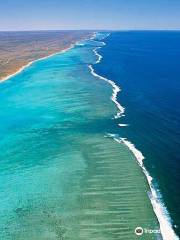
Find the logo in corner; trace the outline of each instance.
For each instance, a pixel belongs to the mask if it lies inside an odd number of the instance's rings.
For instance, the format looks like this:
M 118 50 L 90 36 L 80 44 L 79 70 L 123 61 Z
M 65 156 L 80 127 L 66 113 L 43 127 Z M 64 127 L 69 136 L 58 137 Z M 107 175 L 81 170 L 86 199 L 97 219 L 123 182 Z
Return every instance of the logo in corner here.
M 137 236 L 141 236 L 143 233 L 143 228 L 141 227 L 136 227 L 135 229 L 135 233 Z

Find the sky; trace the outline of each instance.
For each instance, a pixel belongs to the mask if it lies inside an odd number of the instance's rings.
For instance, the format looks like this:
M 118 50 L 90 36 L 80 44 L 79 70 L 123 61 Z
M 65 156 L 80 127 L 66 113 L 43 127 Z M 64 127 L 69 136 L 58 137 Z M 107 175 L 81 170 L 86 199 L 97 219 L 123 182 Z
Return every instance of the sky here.
M 110 30 L 139 29 L 180 29 L 180 0 L 0 0 L 0 31 L 9 30 L 47 30 L 70 29 L 103 29 Z

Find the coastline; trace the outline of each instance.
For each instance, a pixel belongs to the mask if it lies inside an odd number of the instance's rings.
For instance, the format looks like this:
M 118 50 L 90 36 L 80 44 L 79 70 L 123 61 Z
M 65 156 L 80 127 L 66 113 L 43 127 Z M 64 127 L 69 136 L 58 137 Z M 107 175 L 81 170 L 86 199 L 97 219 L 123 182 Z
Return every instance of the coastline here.
M 20 68 L 16 72 L 6 76 L 7 77 L 3 77 L 5 78 L 0 79 L 0 83 L 1 83 L 5 81 L 10 79 L 10 78 L 15 76 L 20 73 L 25 69 L 30 66 L 34 63 L 39 61 L 44 60 L 55 55 L 63 53 L 73 48 L 76 44 L 76 43 L 72 44 L 71 43 L 70 47 L 64 49 L 55 53 L 51 54 L 41 58 L 36 59 L 32 61 L 31 61 Z
M 26 64 L 22 66 L 15 72 L 6 76 L 1 79 L 0 80 L 0 84 L 7 80 L 11 79 L 10 78 L 15 76 L 20 73 L 28 67 L 32 65 L 34 63 L 39 61 L 44 60 L 50 57 L 55 56 L 55 55 L 64 53 L 69 50 L 73 48 L 76 45 L 83 40 L 94 39 L 96 35 L 96 32 L 94 32 L 93 31 L 92 36 L 91 36 L 87 38 L 78 40 L 74 43 L 71 43 L 69 47 L 66 48 L 56 52 L 40 58 L 34 60 L 29 62 Z
M 128 149 L 132 152 L 135 157 L 145 176 L 148 184 L 149 186 L 150 193 L 149 197 L 152 207 L 160 226 L 160 229 L 163 240 L 168 240 L 170 239 L 177 240 L 179 239 L 172 227 L 172 221 L 164 203 L 161 200 L 160 195 L 155 187 L 152 181 L 153 179 L 145 167 L 143 163 L 143 161 L 145 158 L 141 152 L 135 147 L 135 145 L 126 139 L 114 134 L 108 134 L 108 136 L 113 138 L 116 142 L 121 143 L 122 143 L 127 146 Z M 91 74 L 98 78 L 107 82 L 112 86 L 112 90 L 113 92 L 111 98 L 112 101 L 116 104 L 118 111 L 114 118 L 118 118 L 122 116 L 125 112 L 125 108 L 118 102 L 117 97 L 118 93 L 121 90 L 119 86 L 117 86 L 115 82 L 104 77 L 96 73 L 92 65 L 87 66 L 89 67 Z M 94 65 L 99 64 L 103 57 L 96 51 L 101 48 L 103 47 L 96 47 L 93 51 L 98 58 Z M 103 41 L 103 46 L 106 45 Z M 126 125 L 122 125 L 124 126 L 128 126 L 127 123 Z M 118 125 L 121 127 L 121 124 Z

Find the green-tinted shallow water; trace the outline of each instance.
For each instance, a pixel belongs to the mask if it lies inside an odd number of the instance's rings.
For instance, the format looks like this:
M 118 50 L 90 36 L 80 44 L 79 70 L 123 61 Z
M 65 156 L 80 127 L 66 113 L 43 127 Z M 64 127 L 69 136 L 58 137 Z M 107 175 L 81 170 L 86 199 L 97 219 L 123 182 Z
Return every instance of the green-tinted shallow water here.
M 0 211 L 0 239 L 7 240 L 53 240 L 58 239 L 87 240 L 91 239 L 100 240 L 125 239 L 129 240 L 138 239 L 158 239 L 155 234 L 145 234 L 141 237 L 137 237 L 134 233 L 135 227 L 139 226 L 152 229 L 160 229 L 147 194 L 149 190 L 146 180 L 135 158 L 127 147 L 114 141 L 108 134 L 116 131 L 116 126 L 113 117 L 117 110 L 115 105 L 110 99 L 112 92 L 111 86 L 107 83 L 94 77 L 88 69 L 88 63 L 94 63 L 96 59 L 92 50 L 97 43 L 91 41 L 82 46 L 77 46 L 69 51 L 35 63 L 20 74 L 8 81 L 0 85 L 1 108 L 0 117 L 1 121 L 0 130 Z

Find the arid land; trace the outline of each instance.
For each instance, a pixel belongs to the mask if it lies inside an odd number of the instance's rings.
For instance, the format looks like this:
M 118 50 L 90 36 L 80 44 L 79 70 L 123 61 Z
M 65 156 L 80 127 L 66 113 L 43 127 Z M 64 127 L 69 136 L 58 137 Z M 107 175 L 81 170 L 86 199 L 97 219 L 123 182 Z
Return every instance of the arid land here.
M 90 37 L 94 33 L 91 31 L 30 31 L 20 32 L 0 32 L 0 80 L 2 80 L 8 76 L 15 73 L 24 66 L 30 62 L 50 55 L 65 49 L 69 47 L 76 42 Z

